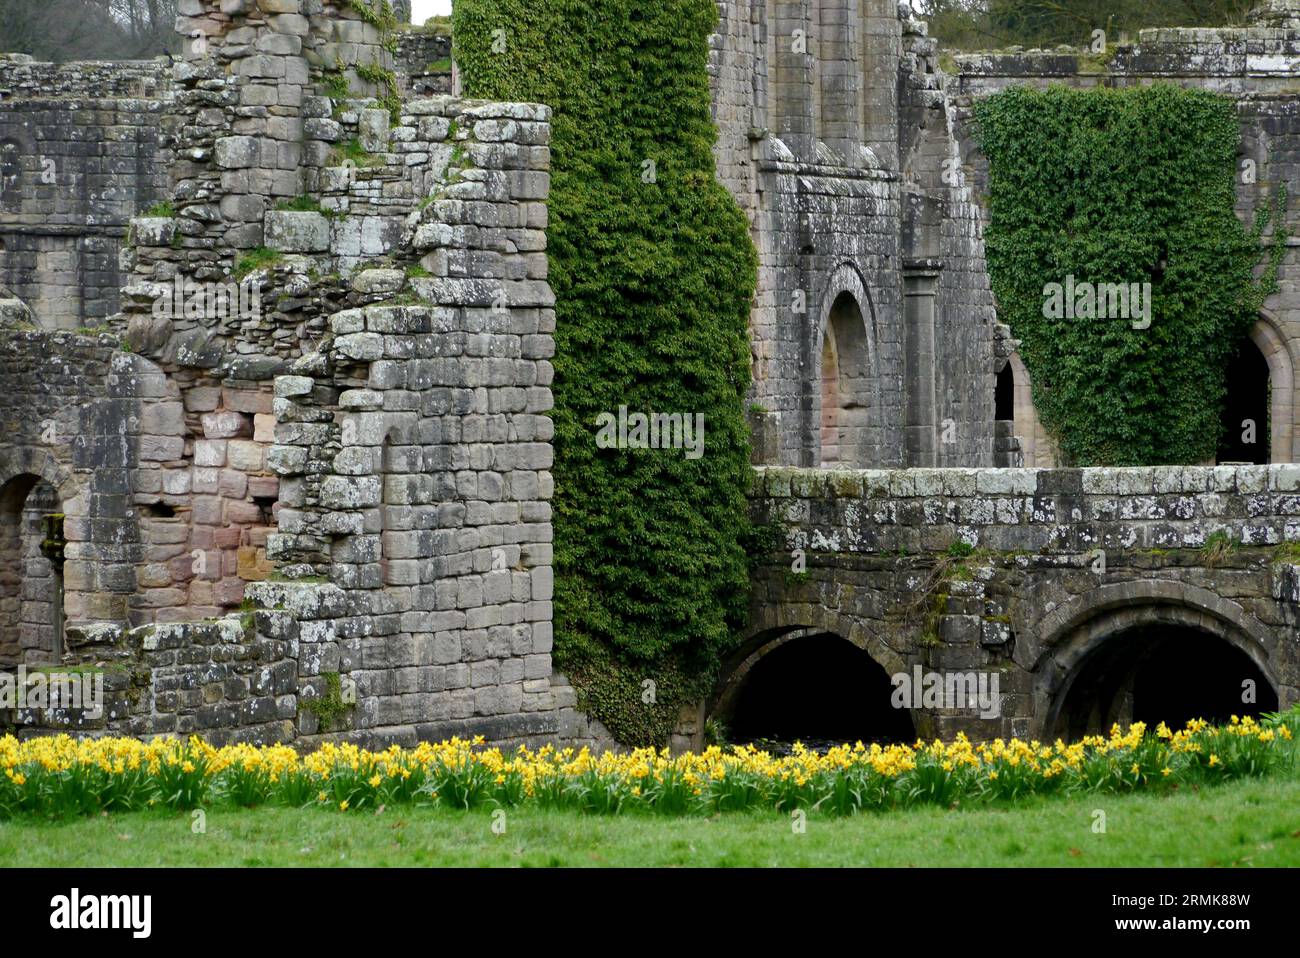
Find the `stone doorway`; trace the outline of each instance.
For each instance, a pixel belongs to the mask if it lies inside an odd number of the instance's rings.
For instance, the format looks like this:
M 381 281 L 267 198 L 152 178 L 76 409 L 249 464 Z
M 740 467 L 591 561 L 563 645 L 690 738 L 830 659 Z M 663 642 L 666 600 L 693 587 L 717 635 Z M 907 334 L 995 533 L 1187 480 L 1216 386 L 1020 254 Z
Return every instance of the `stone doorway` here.
M 1272 382 L 1268 363 L 1253 340 L 1249 338 L 1243 340 L 1236 354 L 1229 362 L 1225 378 L 1226 392 L 1221 414 L 1221 431 L 1217 459 L 1219 464 L 1267 464 L 1270 460 L 1272 426 L 1270 415 Z
M 58 494 L 51 484 L 33 475 L 20 475 L 0 488 L 0 665 L 33 664 L 57 664 L 60 660 L 64 649 L 63 516 Z

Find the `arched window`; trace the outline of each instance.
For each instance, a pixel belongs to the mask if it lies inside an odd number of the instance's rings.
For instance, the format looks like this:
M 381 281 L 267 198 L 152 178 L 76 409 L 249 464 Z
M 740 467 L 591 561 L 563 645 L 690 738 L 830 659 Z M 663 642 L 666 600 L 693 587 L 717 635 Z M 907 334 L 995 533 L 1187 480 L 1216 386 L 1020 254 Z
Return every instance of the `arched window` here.
M 870 419 L 870 363 L 865 322 L 859 305 L 850 292 L 841 292 L 833 303 L 824 332 L 821 359 L 821 465 L 861 467 L 868 464 L 871 446 Z
M 995 389 L 995 412 L 994 417 L 996 421 L 1010 421 L 1014 420 L 1015 381 L 1011 363 L 1007 362 L 997 375 Z

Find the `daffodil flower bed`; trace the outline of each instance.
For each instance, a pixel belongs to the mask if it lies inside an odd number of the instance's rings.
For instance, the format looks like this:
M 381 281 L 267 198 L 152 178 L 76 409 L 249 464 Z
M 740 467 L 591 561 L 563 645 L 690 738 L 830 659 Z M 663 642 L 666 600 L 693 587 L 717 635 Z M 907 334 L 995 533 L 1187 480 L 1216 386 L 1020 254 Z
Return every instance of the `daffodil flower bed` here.
M 320 806 L 349 811 L 416 803 L 464 809 L 532 804 L 605 814 L 640 809 L 672 814 L 769 809 L 785 812 L 799 808 L 839 815 L 931 804 L 949 807 L 1019 800 L 1031 795 L 1171 789 L 1270 773 L 1293 763 L 1300 708 L 1259 721 L 1245 717 L 1217 727 L 1196 719 L 1177 732 L 1161 724 L 1150 734 L 1142 723 L 1069 744 L 1018 740 L 972 743 L 965 738 L 908 745 L 842 745 L 817 754 L 798 746 L 783 758 L 746 746 L 677 755 L 649 748 L 620 753 L 547 747 L 507 752 L 462 739 L 375 752 L 347 744 L 326 744 L 304 757 L 288 746 L 212 746 L 202 740 L 44 737 L 20 742 L 11 736 L 0 737 L 0 819 L 26 814 L 56 817 L 156 807 L 190 809 L 218 804 Z

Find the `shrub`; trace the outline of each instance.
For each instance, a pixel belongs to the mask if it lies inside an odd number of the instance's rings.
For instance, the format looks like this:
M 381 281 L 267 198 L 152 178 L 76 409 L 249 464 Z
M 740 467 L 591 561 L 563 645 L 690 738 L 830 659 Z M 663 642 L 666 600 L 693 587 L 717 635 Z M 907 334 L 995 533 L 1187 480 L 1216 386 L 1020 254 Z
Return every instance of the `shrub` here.
M 1204 462 L 1217 454 L 1226 364 L 1243 342 L 1265 298 L 1274 288 L 1285 236 L 1275 235 L 1269 249 L 1261 240 L 1269 222 L 1283 222 L 1278 212 L 1259 211 L 1250 229 L 1234 215 L 1239 124 L 1230 98 L 1160 83 L 1150 87 L 1088 90 L 1011 88 L 976 105 L 978 136 L 989 161 L 989 224 L 986 241 L 989 275 L 1002 320 L 1010 324 L 1031 377 L 1036 408 L 1069 465 L 1123 465 Z M 1152 285 L 1147 329 L 1121 319 L 1050 318 L 1044 315 L 1048 283 L 1064 284 L 1071 274 L 1077 282 Z M 1257 282 L 1252 272 L 1267 251 L 1268 268 Z M 1279 211 L 1286 205 L 1284 188 L 1275 195 Z
M 545 103 L 552 107 L 552 181 L 548 248 L 556 308 L 554 400 L 555 660 L 579 689 L 580 703 L 628 744 L 665 741 L 680 704 L 703 696 L 746 617 L 749 445 L 743 405 L 749 382 L 748 317 L 756 281 L 756 259 L 744 215 L 715 177 L 706 42 L 718 16 L 713 0 L 599 0 L 579 5 L 537 3 L 533 0 L 461 0 L 453 10 L 455 54 L 467 96 Z M 624 406 L 631 412 L 705 414 L 705 454 L 693 460 L 674 450 L 597 449 L 596 417 Z

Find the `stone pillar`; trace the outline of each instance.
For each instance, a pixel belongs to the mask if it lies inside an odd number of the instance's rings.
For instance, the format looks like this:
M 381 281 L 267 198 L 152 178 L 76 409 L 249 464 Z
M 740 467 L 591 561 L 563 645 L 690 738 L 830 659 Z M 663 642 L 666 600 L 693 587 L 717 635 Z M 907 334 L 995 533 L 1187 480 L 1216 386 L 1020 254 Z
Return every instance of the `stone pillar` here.
M 858 165 L 862 115 L 861 98 L 863 77 L 859 33 L 861 22 L 858 0 L 822 0 L 817 51 L 820 88 L 819 104 L 820 114 L 819 132 L 823 141 L 850 165 Z
M 811 0 L 776 0 L 774 21 L 770 25 L 768 40 L 776 79 L 772 85 L 771 116 L 775 133 L 799 160 L 811 162 L 815 155 L 816 133 L 814 126 L 814 109 L 816 62 L 815 51 L 817 24 L 813 21 Z
M 860 65 L 864 77 L 861 98 L 863 139 L 886 168 L 898 169 L 898 86 L 897 67 L 901 53 L 902 28 L 896 0 L 862 0 L 862 51 Z
M 907 465 L 914 467 L 934 467 L 940 463 L 939 446 L 942 430 L 937 418 L 936 319 L 936 296 L 942 264 L 935 259 L 913 259 L 904 262 L 904 341 L 906 409 L 905 444 Z

